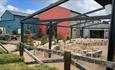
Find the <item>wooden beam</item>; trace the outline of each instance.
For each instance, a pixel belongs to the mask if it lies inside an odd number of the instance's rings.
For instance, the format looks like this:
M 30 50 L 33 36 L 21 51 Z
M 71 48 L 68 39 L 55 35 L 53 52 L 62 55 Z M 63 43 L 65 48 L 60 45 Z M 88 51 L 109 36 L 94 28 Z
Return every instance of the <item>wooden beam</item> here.
M 96 58 L 86 57 L 88 56 L 84 56 L 80 55 L 82 56 L 75 54 L 71 53 L 73 54 L 71 55 L 73 59 L 76 59 L 84 61 L 95 64 L 99 64 L 98 65 L 107 67 L 111 68 L 115 68 L 115 62 L 113 62 L 102 60 Z
M 37 62 L 37 63 L 42 64 L 44 63 L 36 57 L 36 56 L 31 53 L 26 49 L 24 47 L 24 51 Z
M 75 59 L 71 59 L 71 64 L 81 70 L 87 70 L 87 68 L 74 60 Z
M 42 60 L 40 60 L 44 63 L 55 63 L 64 62 L 64 59 L 62 58 L 48 58 L 50 59 Z M 30 61 L 32 62 L 24 62 L 27 64 L 38 64 L 38 62 L 34 61 Z

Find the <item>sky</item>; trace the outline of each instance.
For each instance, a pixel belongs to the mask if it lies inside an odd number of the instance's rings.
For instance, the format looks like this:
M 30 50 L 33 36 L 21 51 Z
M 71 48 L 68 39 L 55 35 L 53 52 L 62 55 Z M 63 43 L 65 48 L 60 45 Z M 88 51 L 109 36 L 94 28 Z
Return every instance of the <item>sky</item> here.
M 57 1 L 59 0 L 0 0 L 0 15 L 6 10 L 8 9 L 9 10 L 19 11 L 29 13 L 29 14 L 34 13 L 34 12 L 39 10 L 51 4 L 52 3 L 56 2 Z M 71 10 L 83 13 L 93 10 L 99 8 L 103 7 L 101 6 L 93 0 L 71 0 L 67 2 L 61 5 L 59 5 L 68 9 L 72 9 Z M 94 13 L 95 14 L 90 14 L 93 15 L 101 15 L 99 14 L 104 15 L 105 15 L 105 10 L 102 10 L 102 11 Z

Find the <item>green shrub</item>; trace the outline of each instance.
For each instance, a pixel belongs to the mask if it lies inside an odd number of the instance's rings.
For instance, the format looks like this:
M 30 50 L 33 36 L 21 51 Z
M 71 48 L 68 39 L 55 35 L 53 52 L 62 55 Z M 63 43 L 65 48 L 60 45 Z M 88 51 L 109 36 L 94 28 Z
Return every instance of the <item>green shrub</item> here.
M 6 53 L 1 47 L 0 50 L 0 54 L 2 54 Z
M 8 35 L 0 35 L 0 40 L 8 40 L 6 41 L 10 40 L 10 36 Z
M 0 29 L 0 33 L 1 35 L 3 31 L 1 30 L 3 29 Z
M 67 36 L 67 40 L 71 40 L 70 36 Z
M 46 65 L 39 65 L 38 67 L 38 65 L 32 68 L 34 69 L 31 70 L 59 70 L 54 67 L 50 67 Z
M 25 48 L 28 50 L 32 50 L 33 48 L 33 44 L 26 44 L 29 45 Z M 15 47 L 17 47 L 17 50 L 19 50 L 20 44 L 19 44 Z
M 27 35 L 24 35 L 23 39 L 24 37 L 24 43 L 27 43 Z
M 33 70 L 31 68 L 27 67 L 27 65 L 23 63 L 11 63 L 9 64 L 1 64 L 0 66 L 0 70 Z
M 31 32 L 28 28 L 25 32 L 25 34 L 30 34 Z
M 12 30 L 12 35 L 17 35 L 18 33 L 16 29 Z
M 41 45 L 43 45 L 47 43 L 48 43 L 48 36 L 46 35 L 47 36 L 43 36 L 41 39 Z
M 24 60 L 24 58 L 20 56 L 13 54 L 0 54 L 0 64 L 12 63 L 19 62 L 23 62 Z

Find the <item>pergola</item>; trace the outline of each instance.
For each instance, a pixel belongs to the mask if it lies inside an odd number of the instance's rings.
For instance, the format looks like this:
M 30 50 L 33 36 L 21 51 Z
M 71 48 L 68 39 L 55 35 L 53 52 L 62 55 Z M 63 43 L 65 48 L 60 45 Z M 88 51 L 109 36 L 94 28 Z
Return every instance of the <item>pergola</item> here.
M 48 33 L 49 41 L 49 49 L 51 49 L 52 45 L 52 30 L 55 25 L 58 27 L 70 28 L 71 32 L 70 31 L 71 35 L 71 39 L 72 37 L 72 29 L 74 28 L 78 28 L 82 30 L 83 28 L 92 29 L 110 29 L 109 42 L 108 51 L 108 55 L 107 60 L 109 61 L 113 61 L 114 57 L 115 53 L 114 55 L 115 43 L 114 45 L 115 41 L 115 35 L 114 37 L 115 33 L 115 22 L 114 17 L 115 19 L 115 12 L 114 14 L 115 10 L 115 4 L 114 0 L 113 1 L 113 10 L 112 15 L 95 16 L 89 16 L 86 14 L 90 14 L 104 9 L 104 7 L 90 11 L 82 14 L 83 13 L 75 12 L 80 15 L 78 16 L 67 18 L 54 19 L 40 20 L 37 18 L 38 19 L 34 18 L 31 17 L 35 17 L 33 16 L 37 15 L 46 11 L 59 5 L 65 2 L 69 1 L 70 0 L 61 0 L 57 2 L 52 4 L 47 7 L 40 10 L 24 18 L 21 22 L 21 40 L 22 44 L 24 41 L 23 36 L 24 38 L 24 24 L 40 25 L 49 26 L 49 35 Z M 106 28 L 89 28 L 89 26 L 93 26 L 101 24 L 104 24 L 102 23 L 98 23 L 82 26 L 84 27 L 79 27 L 78 25 L 84 24 L 88 24 L 88 22 L 92 22 L 96 20 L 101 20 L 104 19 L 111 19 L 111 27 L 109 28 L 104 27 Z M 81 22 L 68 26 L 63 26 L 59 25 L 58 26 L 59 22 L 63 22 L 65 21 L 84 21 L 86 22 Z M 112 3 L 112 0 L 94 0 L 103 6 L 107 5 L 108 4 Z M 20 48 L 20 55 L 23 56 L 23 52 L 24 48 L 22 45 Z M 45 22 L 48 24 L 37 24 L 41 22 Z M 111 68 L 107 68 L 108 70 L 112 70 Z M 48 56 L 51 57 L 51 55 Z

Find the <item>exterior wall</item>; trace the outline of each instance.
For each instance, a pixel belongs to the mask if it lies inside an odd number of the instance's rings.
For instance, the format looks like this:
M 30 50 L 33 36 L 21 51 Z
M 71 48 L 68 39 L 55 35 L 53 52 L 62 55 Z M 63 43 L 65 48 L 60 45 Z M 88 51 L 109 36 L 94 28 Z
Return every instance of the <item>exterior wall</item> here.
M 109 38 L 109 29 L 105 29 L 104 32 L 104 38 Z
M 59 6 L 54 8 L 53 8 L 39 15 L 38 14 L 38 18 L 43 19 L 41 20 L 45 19 L 49 19 L 62 18 L 67 18 L 71 16 L 70 14 L 71 12 L 67 9 L 63 8 Z M 58 27 L 57 30 L 58 30 L 58 34 L 64 39 L 66 39 L 68 35 L 69 29 L 68 28 Z M 42 35 L 46 35 L 46 27 L 44 26 L 40 26 L 40 30 L 42 34 Z M 59 23 L 59 25 L 68 26 L 69 24 L 69 22 L 61 22 L 63 23 Z
M 19 31 L 20 27 L 21 29 L 20 20 L 24 18 L 23 16 L 15 16 L 9 12 L 7 11 L 2 15 L 1 19 L 2 19 L 0 22 L 0 28 L 4 28 L 3 29 L 4 32 L 2 33 L 7 34 L 12 34 L 12 32 L 14 29 L 18 31 Z M 38 30 L 38 27 L 34 25 L 24 25 L 24 30 L 29 29 L 30 29 L 30 30 L 32 33 L 39 32 L 34 30 Z M 34 27 L 33 28 L 33 26 L 34 26 Z M 27 29 L 27 27 L 28 27 L 28 28 Z
M 3 27 L 5 29 L 4 33 L 9 34 L 13 33 L 12 32 L 12 30 L 15 30 L 13 29 L 18 30 L 20 27 L 20 18 L 15 16 L 14 15 L 14 19 L 13 20 L 9 20 L 1 21 L 0 23 L 0 27 Z
M 83 37 L 90 37 L 90 29 L 84 29 L 83 32 Z
M 90 37 L 90 30 L 104 30 L 104 38 L 108 38 L 109 37 L 109 29 L 101 29 L 101 28 L 109 28 L 110 26 L 109 24 L 99 24 L 100 25 L 90 26 L 88 28 L 100 28 L 100 29 L 84 29 L 84 31 L 83 31 L 83 37 Z M 95 24 L 95 23 L 90 23 L 86 25 Z M 87 28 L 87 27 L 86 28 Z
M 75 28 L 73 28 L 72 32 L 73 30 L 72 37 L 73 38 L 79 38 L 80 36 L 80 30 Z M 69 25 L 71 25 L 79 23 L 79 21 L 71 21 Z M 79 15 L 73 12 L 71 12 L 71 17 L 77 16 Z
M 14 16 L 8 11 L 5 11 L 1 17 L 1 20 L 14 20 Z

